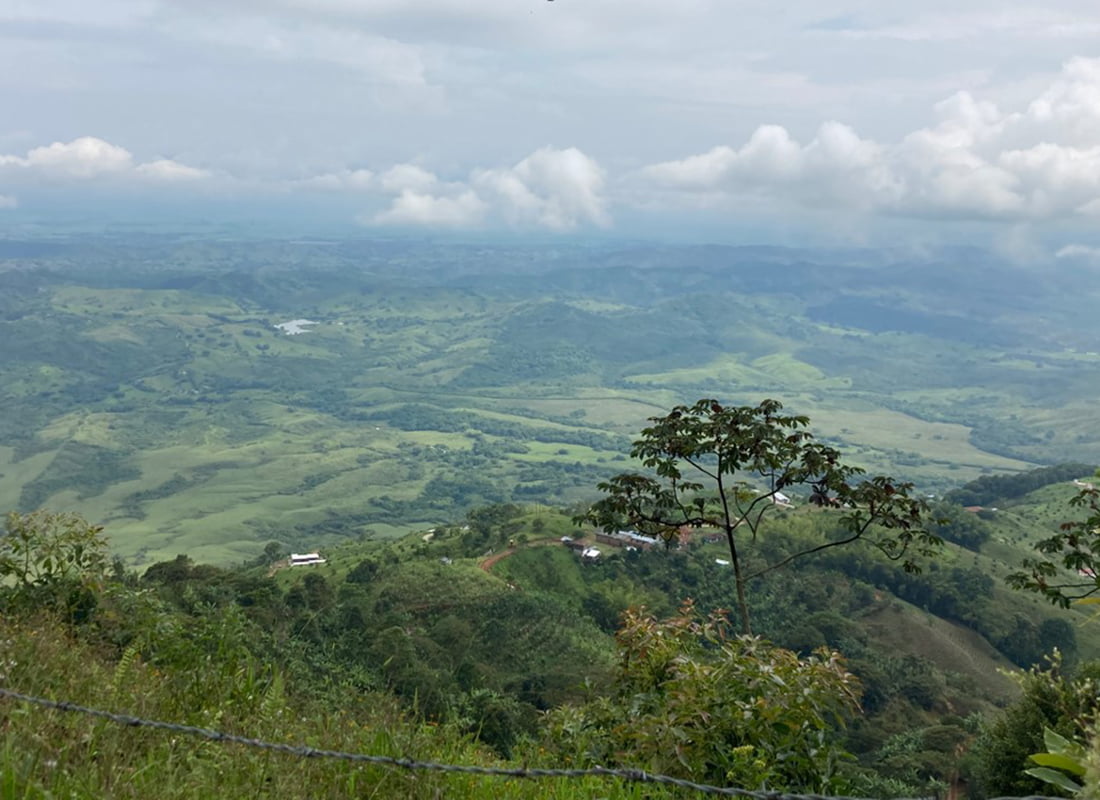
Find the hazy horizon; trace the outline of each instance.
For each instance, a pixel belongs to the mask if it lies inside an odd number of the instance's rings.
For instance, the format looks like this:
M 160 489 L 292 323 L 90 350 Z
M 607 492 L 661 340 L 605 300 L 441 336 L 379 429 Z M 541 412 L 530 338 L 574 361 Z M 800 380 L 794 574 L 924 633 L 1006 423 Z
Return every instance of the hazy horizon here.
M 0 231 L 111 224 L 191 225 L 201 221 L 367 232 L 460 232 L 741 242 L 852 245 L 969 243 L 1003 250 L 1016 260 L 1090 263 L 1100 258 L 1094 222 L 1100 213 L 1100 62 L 1094 43 L 1100 8 L 1071 0 L 1007 9 L 979 0 L 885 9 L 869 0 L 788 3 L 782 11 L 704 0 L 681 3 L 547 0 L 433 0 L 415 5 L 364 0 L 187 2 L 176 0 L 109 0 L 90 6 L 70 0 L 16 0 L 0 6 L 0 106 L 8 111 L 0 120 Z

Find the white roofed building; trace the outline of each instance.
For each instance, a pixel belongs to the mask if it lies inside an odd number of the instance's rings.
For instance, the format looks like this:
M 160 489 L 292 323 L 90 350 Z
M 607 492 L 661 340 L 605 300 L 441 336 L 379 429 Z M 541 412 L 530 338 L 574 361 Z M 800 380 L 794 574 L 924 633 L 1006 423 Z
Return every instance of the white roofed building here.
M 289 558 L 289 566 L 297 566 L 321 564 L 327 563 L 327 560 L 319 555 L 317 552 L 301 554 L 292 553 Z

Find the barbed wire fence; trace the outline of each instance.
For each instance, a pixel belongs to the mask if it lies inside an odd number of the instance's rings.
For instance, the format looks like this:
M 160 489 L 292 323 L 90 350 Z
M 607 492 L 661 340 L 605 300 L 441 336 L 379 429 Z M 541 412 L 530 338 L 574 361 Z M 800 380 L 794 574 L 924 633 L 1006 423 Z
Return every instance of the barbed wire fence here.
M 492 767 L 442 763 L 389 756 L 347 752 L 269 741 L 196 726 L 149 719 L 26 694 L 0 687 L 0 697 L 42 708 L 79 714 L 112 722 L 123 726 L 167 731 L 221 743 L 230 743 L 300 758 L 337 760 L 398 768 L 407 771 L 425 771 L 518 779 L 587 778 L 593 777 L 614 778 L 632 782 L 672 786 L 710 795 L 746 798 L 753 800 L 864 800 L 860 798 L 814 794 L 798 794 L 711 785 L 642 770 L 599 767 L 573 769 L 516 767 Z M 1016 798 L 1007 797 L 991 798 L 989 800 L 1066 800 L 1036 795 Z M 929 798 L 894 798 L 891 800 L 933 800 Z

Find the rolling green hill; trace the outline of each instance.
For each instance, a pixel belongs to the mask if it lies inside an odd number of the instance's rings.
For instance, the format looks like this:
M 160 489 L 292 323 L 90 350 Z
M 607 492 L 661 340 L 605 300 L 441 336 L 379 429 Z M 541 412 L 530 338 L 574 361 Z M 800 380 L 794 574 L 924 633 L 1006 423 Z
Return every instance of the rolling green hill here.
M 0 508 L 70 508 L 110 525 L 116 550 L 137 566 L 187 551 L 199 560 L 226 563 L 253 557 L 269 539 L 306 549 L 353 536 L 389 537 L 452 519 L 470 507 L 509 500 L 563 504 L 586 498 L 599 478 L 619 469 L 632 437 L 650 415 L 704 395 L 746 403 L 773 396 L 812 418 L 815 432 L 870 469 L 911 479 L 928 492 L 942 492 L 972 478 L 1063 460 L 1100 461 L 1100 432 L 1092 399 L 1100 388 L 1100 356 L 1088 351 L 1096 328 L 1089 289 L 1033 276 L 970 251 L 912 262 L 889 254 L 804 252 L 771 248 L 584 246 L 532 247 L 372 241 L 314 243 L 202 241 L 150 236 L 60 240 L 43 249 L 0 242 Z M 301 319 L 313 321 L 295 336 L 275 326 Z
M 3 666 L 5 685 L 36 694 L 273 738 L 375 753 L 420 754 L 449 761 L 562 767 L 607 762 L 582 746 L 601 713 L 647 699 L 624 695 L 623 611 L 641 608 L 658 620 L 676 616 L 688 598 L 703 615 L 728 606 L 733 590 L 725 546 L 699 534 L 684 548 L 643 551 L 601 546 L 599 558 L 584 558 L 565 544 L 596 544 L 595 531 L 578 527 L 567 513 L 543 505 L 495 504 L 401 537 L 346 539 L 322 550 L 324 564 L 294 567 L 277 541 L 249 564 L 228 568 L 203 564 L 185 555 L 154 563 L 140 576 L 119 566 L 82 587 L 10 581 L 0 586 L 0 633 L 10 656 Z M 1002 585 L 1028 544 L 1003 535 L 1009 530 L 1039 537 L 1076 489 L 1071 481 L 1046 482 L 1061 472 L 1046 469 L 999 482 L 972 482 L 961 491 L 1007 491 L 997 511 L 984 515 L 939 501 L 936 524 L 950 543 L 918 573 L 908 572 L 873 547 L 854 545 L 821 553 L 751 583 L 749 597 L 757 633 L 804 656 L 824 646 L 839 651 L 857 680 L 861 707 L 843 726 L 829 724 L 827 736 L 854 756 L 840 767 L 835 785 L 860 796 L 914 796 L 977 773 L 966 751 L 988 752 L 990 723 L 1020 692 L 1011 676 L 1060 648 L 1066 670 L 1100 655 L 1100 633 L 1075 611 L 1058 609 Z M 310 780 L 334 796 L 353 795 L 362 776 L 335 765 L 307 769 L 209 747 L 198 756 L 180 744 L 70 717 L 57 724 L 3 705 L 0 720 L 13 734 L 0 752 L 8 793 L 34 786 L 110 797 L 159 778 L 164 796 L 186 796 L 210 785 L 215 771 L 227 787 L 269 786 L 296 793 Z M 797 503 L 770 516 L 758 539 L 742 543 L 746 569 L 762 566 L 835 528 L 835 512 Z M 488 785 L 442 778 L 415 790 L 477 797 Z M 562 787 L 511 789 L 504 796 L 579 796 Z M 413 791 L 373 772 L 378 796 Z M 597 789 L 605 796 L 643 796 L 611 785 Z M 44 612 L 57 601 L 72 606 L 62 618 Z M 660 721 L 642 707 L 638 724 Z M 39 767 L 51 753 L 64 768 Z M 635 764 L 629 753 L 617 753 L 615 763 Z M 49 723 L 51 739 L 37 735 Z
M 278 647 L 301 654 L 292 643 L 311 642 L 308 660 L 335 682 L 342 674 L 394 693 L 423 712 L 443 716 L 463 692 L 491 691 L 518 702 L 510 733 L 534 730 L 533 714 L 607 692 L 613 671 L 612 640 L 625 608 L 643 606 L 659 617 L 671 616 L 687 597 L 704 611 L 728 606 L 733 591 L 723 545 L 699 539 L 680 551 L 628 552 L 605 546 L 596 561 L 584 560 L 560 541 L 562 535 L 594 544 L 594 531 L 577 528 L 565 514 L 542 507 L 505 506 L 479 508 L 466 519 L 387 542 L 346 542 L 325 551 L 326 565 L 297 568 L 275 560 L 240 572 L 158 566 L 146 576 L 189 605 L 202 597 L 236 601 L 285 641 Z M 752 584 L 749 594 L 758 631 L 778 644 L 806 653 L 823 644 L 841 650 L 861 682 L 863 712 L 846 732 L 846 742 L 866 774 L 917 790 L 929 779 L 946 780 L 959 768 L 958 753 L 972 742 L 982 723 L 1019 693 L 1010 675 L 1060 647 L 1068 664 L 1100 656 L 1100 634 L 1076 612 L 1060 610 L 1004 586 L 1000 578 L 1015 567 L 1025 548 L 1000 540 L 1001 519 L 983 520 L 956 507 L 963 520 L 979 520 L 988 539 L 971 538 L 974 550 L 951 544 L 919 574 L 908 573 L 870 548 L 850 547 L 804 561 Z M 827 515 L 807 507 L 781 512 L 746 554 L 748 564 L 767 561 L 828 523 Z M 1053 512 L 1072 495 L 1072 484 L 1051 485 L 1016 499 L 1015 512 L 1021 519 Z M 274 585 L 260 593 L 257 581 Z

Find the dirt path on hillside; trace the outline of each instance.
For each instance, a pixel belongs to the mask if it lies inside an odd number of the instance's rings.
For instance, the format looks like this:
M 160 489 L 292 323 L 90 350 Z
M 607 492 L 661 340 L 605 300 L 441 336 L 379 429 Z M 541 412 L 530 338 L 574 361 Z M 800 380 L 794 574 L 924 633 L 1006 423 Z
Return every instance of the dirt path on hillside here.
M 479 563 L 479 568 L 488 573 L 494 565 L 503 559 L 512 555 L 516 552 L 516 548 L 509 548 L 498 553 L 496 553 L 486 558 Z
M 488 556 L 479 563 L 479 567 L 484 571 L 488 573 L 498 562 L 516 553 L 521 548 L 513 546 L 506 549 Z M 528 542 L 522 547 L 545 546 L 556 544 L 560 544 L 560 539 L 551 537 Z

